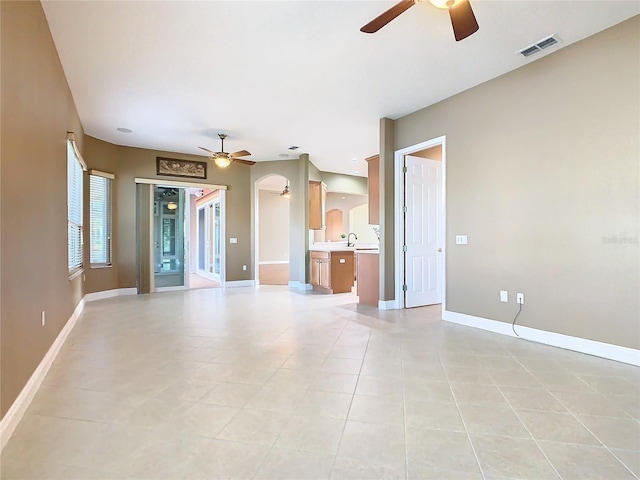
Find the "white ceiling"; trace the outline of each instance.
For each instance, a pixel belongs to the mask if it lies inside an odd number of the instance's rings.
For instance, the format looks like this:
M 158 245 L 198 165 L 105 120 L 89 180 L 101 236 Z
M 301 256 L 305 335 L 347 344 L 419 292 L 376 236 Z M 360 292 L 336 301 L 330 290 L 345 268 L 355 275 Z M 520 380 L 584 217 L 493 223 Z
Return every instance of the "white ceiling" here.
M 459 43 L 454 40 L 447 11 L 436 9 L 428 3 L 417 4 L 374 35 L 360 33 L 359 28 L 397 2 L 393 1 L 43 1 L 44 9 L 86 133 L 116 144 L 201 155 L 198 145 L 219 151 L 218 132 L 229 134 L 224 151 L 250 150 L 255 161 L 281 160 L 307 153 L 319 170 L 366 176 L 365 158 L 378 152 L 380 117 L 398 118 L 514 69 L 640 13 L 639 1 L 503 1 L 471 0 L 481 30 Z M 564 43 L 526 60 L 515 52 L 552 34 L 556 34 Z M 118 127 L 130 128 L 134 133 L 117 132 Z M 287 148 L 293 145 L 301 147 L 294 152 Z

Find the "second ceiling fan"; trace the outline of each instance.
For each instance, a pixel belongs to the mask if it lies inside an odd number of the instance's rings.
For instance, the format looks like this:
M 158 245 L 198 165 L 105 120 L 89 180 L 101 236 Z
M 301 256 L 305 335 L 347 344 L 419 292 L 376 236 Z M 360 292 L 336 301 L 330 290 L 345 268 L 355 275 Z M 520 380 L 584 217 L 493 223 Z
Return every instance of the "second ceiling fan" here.
M 239 152 L 230 153 L 224 152 L 224 140 L 228 135 L 220 133 L 218 135 L 221 140 L 221 152 L 215 152 L 203 147 L 197 147 L 211 154 L 211 159 L 220 167 L 224 168 L 230 165 L 231 162 L 236 162 L 248 165 L 254 165 L 256 161 L 245 160 L 237 157 L 249 156 L 252 154 L 245 150 L 237 151 Z
M 448 9 L 456 41 L 460 41 L 476 32 L 479 28 L 474 13 L 468 0 L 429 0 L 435 7 Z M 423 0 L 403 0 L 398 3 L 361 28 L 360 31 L 366 33 L 375 33 L 394 19 L 411 7 Z

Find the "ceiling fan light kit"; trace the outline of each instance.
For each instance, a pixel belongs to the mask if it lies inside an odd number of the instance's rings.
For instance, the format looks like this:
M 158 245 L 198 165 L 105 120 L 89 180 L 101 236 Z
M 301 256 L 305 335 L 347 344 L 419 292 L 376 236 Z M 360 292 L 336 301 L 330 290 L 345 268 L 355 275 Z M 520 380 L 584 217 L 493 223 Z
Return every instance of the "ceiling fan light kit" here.
M 224 140 L 228 135 L 220 133 L 218 135 L 221 141 L 221 152 L 215 152 L 203 147 L 197 147 L 211 154 L 210 160 L 211 158 L 216 165 L 222 168 L 226 168 L 234 161 L 248 165 L 254 165 L 256 162 L 248 160 L 244 160 L 237 157 L 249 156 L 252 154 L 246 150 L 242 150 L 234 153 L 228 153 L 224 151 Z
M 430 3 L 437 8 L 448 9 L 456 41 L 460 41 L 478 31 L 479 27 L 473 11 L 468 0 L 429 0 Z M 374 33 L 383 27 L 414 5 L 425 0 L 402 0 L 367 24 L 359 30 L 365 33 Z
M 225 156 L 219 155 L 214 158 L 214 163 L 218 166 L 222 168 L 225 168 L 229 166 L 231 162 L 231 159 L 230 159 Z

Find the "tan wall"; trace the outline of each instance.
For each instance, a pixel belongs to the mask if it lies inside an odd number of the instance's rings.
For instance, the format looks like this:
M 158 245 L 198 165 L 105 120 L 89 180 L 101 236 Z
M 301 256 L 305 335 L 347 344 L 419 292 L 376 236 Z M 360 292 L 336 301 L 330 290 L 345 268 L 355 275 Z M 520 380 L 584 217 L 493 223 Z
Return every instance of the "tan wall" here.
M 114 289 L 118 288 L 118 266 L 116 260 L 118 256 L 118 243 L 112 241 L 112 257 L 114 261 L 112 266 L 103 268 L 89 268 L 89 261 L 90 237 L 87 230 L 85 234 L 85 273 L 86 277 L 85 288 L 85 293 L 89 293 Z M 110 173 L 117 174 L 120 150 L 118 146 L 84 135 L 83 157 L 89 169 L 95 169 Z M 84 194 L 84 225 L 89 226 L 89 176 L 86 174 Z M 112 239 L 117 238 L 118 222 L 118 210 L 112 208 Z M 112 207 L 115 205 L 118 194 L 118 175 L 112 183 Z
M 342 225 L 339 233 L 343 233 L 346 235 L 350 232 L 356 233 L 359 238 L 363 235 L 364 231 L 358 231 L 350 224 L 349 211 L 358 206 L 363 204 L 367 204 L 369 198 L 365 195 L 360 195 L 336 193 L 331 192 L 326 195 L 326 208 L 327 212 L 333 209 L 337 209 L 342 211 Z M 333 239 L 326 238 L 326 240 L 333 241 L 338 241 L 342 240 L 341 238 Z M 373 234 L 373 230 L 367 225 L 365 230 L 370 230 Z M 363 230 L 362 225 L 358 225 L 358 230 Z M 366 186 L 366 178 L 365 181 Z
M 0 230 L 2 235 L 1 250 L 1 284 L 0 331 L 1 337 L 0 410 L 3 417 L 70 317 L 83 295 L 82 274 L 69 282 L 67 262 L 66 131 L 73 131 L 81 152 L 83 148 L 83 132 L 40 2 L 13 2 L 1 1 L 0 6 L 1 25 L 0 30 L 2 82 L 1 87 L 1 185 L 2 197 Z M 46 326 L 41 326 L 41 311 L 46 311 Z
M 289 231 L 290 227 L 289 216 L 289 204 L 290 198 L 284 198 L 278 194 L 281 193 L 267 190 L 259 190 L 259 233 L 258 237 L 259 243 L 259 262 L 263 263 L 276 262 L 289 262 Z M 275 192 L 277 195 L 271 195 Z
M 433 160 L 442 161 L 442 144 L 415 152 L 410 155 L 414 156 Z
M 203 161 L 205 157 L 128 147 L 120 147 L 120 155 L 117 184 L 118 184 L 117 211 L 119 211 L 117 237 L 118 249 L 118 272 L 120 288 L 136 287 L 136 245 L 135 194 L 135 178 L 157 179 L 164 184 L 169 184 L 173 181 L 189 181 L 227 186 L 226 201 L 226 281 L 237 281 L 251 279 L 251 270 L 242 271 L 242 265 L 249 265 L 251 260 L 251 235 L 250 222 L 251 210 L 249 180 L 249 166 L 233 163 L 226 169 L 221 169 L 209 162 L 206 180 L 161 176 L 156 175 L 156 156 L 199 161 Z M 231 236 L 238 239 L 238 244 L 230 244 L 228 240 Z
M 525 293 L 525 305 L 517 323 L 535 328 L 633 348 L 640 348 L 639 275 L 639 237 L 640 17 L 636 17 L 496 79 L 396 121 L 396 147 L 400 149 L 446 134 L 447 310 L 510 323 L 516 311 L 513 300 L 507 304 L 499 302 L 499 289 Z M 468 234 L 468 246 L 455 245 L 455 234 Z
M 360 195 L 368 195 L 367 178 L 363 177 L 325 172 L 321 172 L 321 180 L 326 184 L 327 192 L 336 192 Z

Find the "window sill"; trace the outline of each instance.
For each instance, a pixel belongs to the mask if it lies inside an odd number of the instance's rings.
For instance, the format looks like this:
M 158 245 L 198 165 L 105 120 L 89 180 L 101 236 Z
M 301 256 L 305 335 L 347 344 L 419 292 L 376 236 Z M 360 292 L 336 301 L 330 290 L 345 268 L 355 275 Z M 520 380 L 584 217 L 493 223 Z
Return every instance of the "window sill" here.
M 79 276 L 84 273 L 84 268 L 81 267 L 69 273 L 68 280 L 71 281 L 78 277 Z
M 91 266 L 90 264 L 90 269 L 101 269 L 112 268 L 112 264 L 92 264 Z

